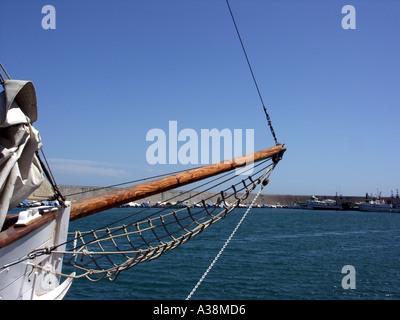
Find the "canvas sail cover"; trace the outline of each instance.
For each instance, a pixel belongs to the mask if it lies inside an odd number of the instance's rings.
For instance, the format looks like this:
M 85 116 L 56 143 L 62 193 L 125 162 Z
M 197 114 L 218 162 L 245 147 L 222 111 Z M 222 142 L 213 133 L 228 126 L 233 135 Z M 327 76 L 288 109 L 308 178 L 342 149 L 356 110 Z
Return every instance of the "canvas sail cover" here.
M 36 93 L 33 85 L 31 81 L 6 80 L 4 83 L 4 90 L 0 94 L 0 229 L 2 227 L 8 211 L 14 208 L 36 190 L 41 184 L 43 180 L 43 172 L 35 153 L 41 146 L 41 142 L 39 133 L 32 125 L 37 119 L 37 106 Z

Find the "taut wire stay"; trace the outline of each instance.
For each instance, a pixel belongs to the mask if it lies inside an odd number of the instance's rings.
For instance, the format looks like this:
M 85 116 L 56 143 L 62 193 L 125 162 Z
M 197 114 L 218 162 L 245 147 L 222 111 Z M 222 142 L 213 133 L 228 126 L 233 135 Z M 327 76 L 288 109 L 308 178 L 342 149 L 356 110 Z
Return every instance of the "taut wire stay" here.
M 222 254 L 255 203 L 263 188 L 268 182 L 271 174 L 287 148 L 278 142 L 258 86 L 228 1 L 226 1 L 234 24 L 273 136 L 276 146 L 222 162 L 192 169 L 183 172 L 179 171 L 167 176 L 157 176 L 156 179 L 102 195 L 83 199 L 73 203 L 71 209 L 70 221 L 72 221 L 140 199 L 200 181 L 205 182 L 166 201 L 178 201 L 179 206 L 145 207 L 127 214 L 120 215 L 113 221 L 94 230 L 71 232 L 66 242 L 53 247 L 35 251 L 29 254 L 26 259 L 52 254 L 64 255 L 64 263 L 72 267 L 77 271 L 68 275 L 54 272 L 59 276 L 74 278 L 85 277 L 92 281 L 98 281 L 105 278 L 114 282 L 120 273 L 133 267 L 140 263 L 153 260 L 167 252 L 175 249 L 201 233 L 212 225 L 228 216 L 235 208 L 244 207 L 250 197 L 251 192 L 261 185 L 260 189 L 253 199 L 237 225 L 213 261 L 187 298 L 190 299 Z M 217 188 L 222 192 L 215 203 L 214 193 L 206 193 Z M 234 169 L 244 168 L 239 176 Z M 32 268 L 42 268 L 37 264 L 33 264 Z M 190 200 L 195 201 L 189 205 L 185 204 Z M 213 202 L 210 207 L 208 201 Z
M 264 111 L 272 135 L 277 146 L 279 144 L 269 115 L 266 108 L 257 82 L 252 68 L 241 36 L 237 25 L 232 11 L 228 0 L 226 0 L 226 3 L 228 7 L 234 26 L 239 40 L 244 54 L 254 83 Z

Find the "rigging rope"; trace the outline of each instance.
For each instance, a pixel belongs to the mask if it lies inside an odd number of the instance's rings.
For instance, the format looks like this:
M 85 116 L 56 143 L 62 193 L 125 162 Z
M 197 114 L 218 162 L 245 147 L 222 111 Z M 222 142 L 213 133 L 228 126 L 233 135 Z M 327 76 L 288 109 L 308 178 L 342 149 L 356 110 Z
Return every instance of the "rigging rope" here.
M 70 235 L 70 239 L 65 243 L 70 247 L 66 250 L 56 246 L 33 252 L 26 258 L 33 259 L 37 256 L 52 254 L 63 254 L 65 264 L 75 268 L 78 272 L 70 275 L 53 272 L 59 276 L 77 278 L 85 277 L 93 282 L 106 278 L 114 282 L 121 272 L 131 268 L 139 263 L 153 260 L 185 243 L 215 223 L 224 218 L 247 199 L 252 191 L 260 184 L 268 179 L 277 163 L 272 160 L 272 164 L 264 162 L 261 168 L 245 179 L 221 191 L 217 204 L 210 208 L 205 201 L 213 196 L 206 197 L 201 200 L 202 208 L 189 207 L 176 209 L 172 208 L 171 212 L 159 214 L 167 208 L 157 210 L 150 208 L 134 212 L 130 217 L 135 215 L 137 219 L 117 227 L 108 226 L 103 228 L 84 232 L 78 231 Z M 216 184 L 214 178 L 210 182 L 213 188 L 234 178 L 235 176 L 226 179 L 226 174 L 221 176 L 223 181 Z M 33 265 L 34 268 L 41 268 L 41 265 Z M 226 193 L 231 189 L 233 193 Z M 150 210 L 150 214 L 143 214 Z M 195 196 L 190 194 L 189 198 Z M 252 204 L 257 200 L 253 199 Z
M 178 171 L 170 172 L 158 175 L 152 176 L 147 177 L 134 180 L 132 180 L 116 184 L 101 187 L 97 187 L 91 188 L 88 190 L 72 193 L 65 195 L 65 197 L 68 197 L 81 194 L 88 193 L 105 189 L 113 188 L 121 186 L 135 183 L 139 182 L 146 181 L 162 177 L 168 176 L 187 171 L 188 169 L 186 168 Z
M 98 281 L 104 278 L 114 281 L 122 271 L 129 269 L 139 263 L 152 260 L 188 241 L 216 222 L 224 218 L 232 211 L 246 200 L 254 189 L 263 182 L 261 187 L 237 225 L 213 261 L 189 295 L 186 300 L 190 299 L 217 261 L 233 237 L 255 203 L 273 170 L 280 159 L 280 156 L 275 156 L 250 168 L 251 170 L 261 165 L 262 169 L 245 179 L 222 191 L 216 205 L 209 209 L 205 201 L 213 196 L 201 200 L 202 208 L 192 210 L 190 207 L 179 209 L 165 214 L 161 214 L 166 208 L 153 212 L 146 216 L 140 215 L 153 207 L 145 209 L 111 223 L 105 227 L 85 232 L 78 231 L 73 234 L 67 242 L 54 247 L 36 250 L 25 257 L 23 260 L 33 260 L 41 255 L 58 254 L 65 255 L 64 262 L 77 269 L 81 272 L 78 276 L 74 273 L 70 275 L 49 271 L 60 276 L 74 278 L 85 277 L 92 281 Z M 264 110 L 271 132 L 276 144 L 278 143 L 269 115 L 265 106 L 231 9 L 228 0 L 226 0 L 233 22 Z M 198 195 L 229 181 L 234 177 L 225 178 L 233 172 L 229 172 L 201 185 L 213 184 L 212 186 L 198 193 Z M 135 220 L 117 227 L 110 227 L 117 222 L 133 217 L 135 214 Z M 44 268 L 38 264 L 33 263 L 32 268 Z M 73 247 L 60 249 L 65 243 Z M 123 184 L 151 179 L 147 178 L 128 182 Z M 219 213 L 214 213 L 217 207 L 223 208 Z M 227 200 L 233 196 L 233 203 L 228 204 Z M 181 202 L 191 199 L 194 195 L 190 195 Z M 217 180 L 223 178 L 223 182 L 213 183 Z M 230 194 L 225 193 L 230 189 L 234 191 Z M 271 159 L 272 163 L 263 166 Z M 183 193 L 185 194 L 195 189 L 193 189 Z M 53 178 L 50 171 L 49 176 Z M 244 191 L 243 195 L 238 193 Z
M 211 270 L 225 249 L 237 231 L 244 220 L 257 199 L 263 188 L 264 187 L 261 187 L 248 208 L 231 234 L 210 265 L 198 282 L 185 300 L 190 300 L 190 299 L 200 285 Z
M 240 34 L 237 25 L 232 11 L 228 0 L 225 1 L 227 5 L 237 34 L 244 54 L 250 71 L 257 91 L 265 114 L 273 137 L 276 144 L 277 145 L 279 144 L 274 130 L 272 124 L 271 120 L 266 108 L 258 85 L 253 71 L 246 51 Z

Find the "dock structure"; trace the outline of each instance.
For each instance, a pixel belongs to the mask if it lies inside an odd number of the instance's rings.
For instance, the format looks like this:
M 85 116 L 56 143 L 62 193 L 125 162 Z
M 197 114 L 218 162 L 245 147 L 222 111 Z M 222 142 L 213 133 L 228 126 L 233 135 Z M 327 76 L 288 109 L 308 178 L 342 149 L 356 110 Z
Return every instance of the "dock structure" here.
M 217 202 L 218 198 L 221 194 L 213 192 L 204 192 L 200 194 L 196 191 L 187 192 L 183 190 L 171 190 L 147 198 L 141 199 L 139 203 L 147 202 L 151 204 L 155 204 L 159 202 L 164 202 L 173 198 L 173 201 L 184 201 L 187 197 L 192 197 L 190 201 L 194 203 L 200 201 L 205 198 L 210 198 L 208 202 L 213 203 Z M 67 196 L 67 199 L 71 201 L 75 201 L 109 192 L 113 188 L 101 188 L 89 186 L 71 186 L 61 185 L 59 188 L 63 195 Z M 278 205 L 285 206 L 289 206 L 294 203 L 304 203 L 311 199 L 312 195 L 296 195 L 274 194 L 261 194 L 255 204 L 262 205 L 266 204 L 274 206 Z M 365 196 L 340 196 L 340 200 L 344 203 L 356 204 L 365 200 Z M 314 195 L 320 199 L 335 199 L 335 195 Z M 248 204 L 253 200 L 254 195 L 251 193 L 248 199 Z

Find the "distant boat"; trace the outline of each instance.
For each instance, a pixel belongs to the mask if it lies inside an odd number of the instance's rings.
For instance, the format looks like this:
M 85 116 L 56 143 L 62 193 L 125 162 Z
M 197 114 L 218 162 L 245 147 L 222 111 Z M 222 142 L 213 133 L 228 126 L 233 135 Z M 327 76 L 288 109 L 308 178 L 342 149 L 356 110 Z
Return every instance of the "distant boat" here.
M 290 209 L 308 209 L 308 207 L 307 203 L 301 202 L 293 202 L 287 207 Z
M 131 202 L 121 205 L 121 207 L 140 207 L 141 205 L 141 204 L 134 202 Z
M 371 212 L 391 212 L 400 213 L 400 209 L 399 204 L 386 203 L 384 199 L 380 199 L 379 197 L 375 199 L 366 199 L 366 201 L 362 203 L 358 203 L 358 207 L 360 211 Z
M 391 200 L 386 200 L 382 198 L 380 192 L 377 196 L 373 197 L 368 195 L 368 193 L 366 194 L 365 201 L 360 203 L 356 203 L 360 211 L 375 212 L 395 212 L 400 213 L 400 201 L 399 192 L 397 189 L 397 193 L 395 197 L 392 190 Z
M 314 196 L 313 195 L 312 199 L 307 201 L 307 208 L 311 209 L 320 210 L 343 210 L 343 206 L 337 201 L 339 200 L 327 199 L 321 200 Z

